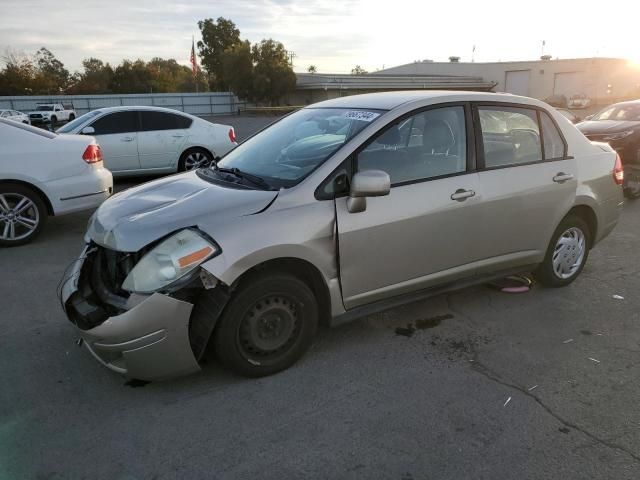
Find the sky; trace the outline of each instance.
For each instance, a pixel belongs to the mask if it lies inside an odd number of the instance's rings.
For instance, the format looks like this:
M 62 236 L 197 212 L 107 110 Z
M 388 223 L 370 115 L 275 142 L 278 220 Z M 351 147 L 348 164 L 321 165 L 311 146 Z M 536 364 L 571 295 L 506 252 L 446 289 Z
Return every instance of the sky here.
M 542 52 L 542 42 L 545 41 L 544 53 L 561 58 L 590 57 L 594 56 L 627 58 L 640 63 L 640 46 L 637 20 L 640 8 L 636 1 L 592 0 L 481 1 L 375 0 L 99 0 L 0 0 L 0 56 L 7 51 L 32 55 L 41 46 L 47 47 L 72 71 L 80 69 L 82 59 L 94 56 L 117 65 L 124 58 L 149 60 L 154 57 L 174 58 L 180 63 L 188 65 L 192 36 L 199 40 L 198 20 L 223 16 L 232 20 L 240 30 L 242 38 L 255 43 L 267 37 L 281 41 L 288 50 L 295 52 L 294 69 L 299 72 L 314 64 L 320 73 L 348 73 L 357 64 L 370 72 L 419 60 L 445 61 L 453 54 L 463 61 L 497 61 L 538 59 Z

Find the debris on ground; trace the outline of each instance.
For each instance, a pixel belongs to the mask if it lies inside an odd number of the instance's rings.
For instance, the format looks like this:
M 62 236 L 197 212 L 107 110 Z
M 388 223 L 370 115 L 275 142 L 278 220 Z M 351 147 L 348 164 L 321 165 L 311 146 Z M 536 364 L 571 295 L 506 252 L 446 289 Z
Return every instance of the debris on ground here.
M 563 344 L 567 344 L 573 342 L 574 340 L 575 339 L 572 338 L 568 339 L 562 342 Z
M 538 387 L 538 385 L 535 385 L 531 387 L 528 389 L 528 391 L 532 391 Z
M 508 397 L 503 406 L 503 407 L 507 407 L 505 406 L 511 401 L 512 397 Z
M 624 300 L 624 297 L 620 295 L 615 294 L 611 297 L 614 299 L 620 300 Z
M 397 327 L 395 330 L 395 334 L 407 337 L 412 337 L 416 330 L 414 326 L 410 323 L 405 327 Z
M 488 285 L 493 288 L 505 293 L 524 293 L 530 290 L 533 282 L 529 277 L 522 275 L 513 275 L 489 283 Z
M 590 357 L 588 357 L 588 359 L 596 363 L 601 363 L 600 361 L 594 358 Z

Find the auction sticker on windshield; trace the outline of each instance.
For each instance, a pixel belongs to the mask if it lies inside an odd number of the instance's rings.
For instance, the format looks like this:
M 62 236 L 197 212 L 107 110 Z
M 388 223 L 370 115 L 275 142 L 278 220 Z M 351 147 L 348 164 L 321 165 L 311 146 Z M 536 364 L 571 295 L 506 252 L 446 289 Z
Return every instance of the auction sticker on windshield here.
M 380 114 L 380 113 L 365 111 L 349 111 L 344 114 L 344 116 L 349 119 L 370 122 L 377 118 Z

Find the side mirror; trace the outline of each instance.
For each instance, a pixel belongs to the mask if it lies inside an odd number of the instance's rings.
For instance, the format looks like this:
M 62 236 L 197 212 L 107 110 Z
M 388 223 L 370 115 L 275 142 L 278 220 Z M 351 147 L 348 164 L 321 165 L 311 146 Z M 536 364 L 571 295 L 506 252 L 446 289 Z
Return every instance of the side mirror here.
M 593 113 L 592 115 L 587 115 L 589 116 L 584 117 L 584 121 L 586 121 L 590 120 L 594 117 Z
M 350 195 L 347 201 L 347 208 L 350 213 L 358 213 L 366 210 L 366 197 L 387 196 L 390 192 L 390 177 L 386 172 L 379 170 L 366 170 L 356 173 L 353 177 L 351 182 Z
M 81 130 L 81 134 L 87 135 L 91 135 L 95 134 L 95 130 L 93 127 L 89 126 L 86 127 L 85 127 Z

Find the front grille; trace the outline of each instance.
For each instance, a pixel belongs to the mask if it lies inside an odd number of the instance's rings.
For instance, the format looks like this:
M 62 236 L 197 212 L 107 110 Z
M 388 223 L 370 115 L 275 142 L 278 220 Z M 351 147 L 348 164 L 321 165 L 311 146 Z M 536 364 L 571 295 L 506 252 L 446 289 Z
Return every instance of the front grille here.
M 41 119 L 42 117 L 42 115 L 40 114 L 30 114 L 29 117 L 35 119 Z

